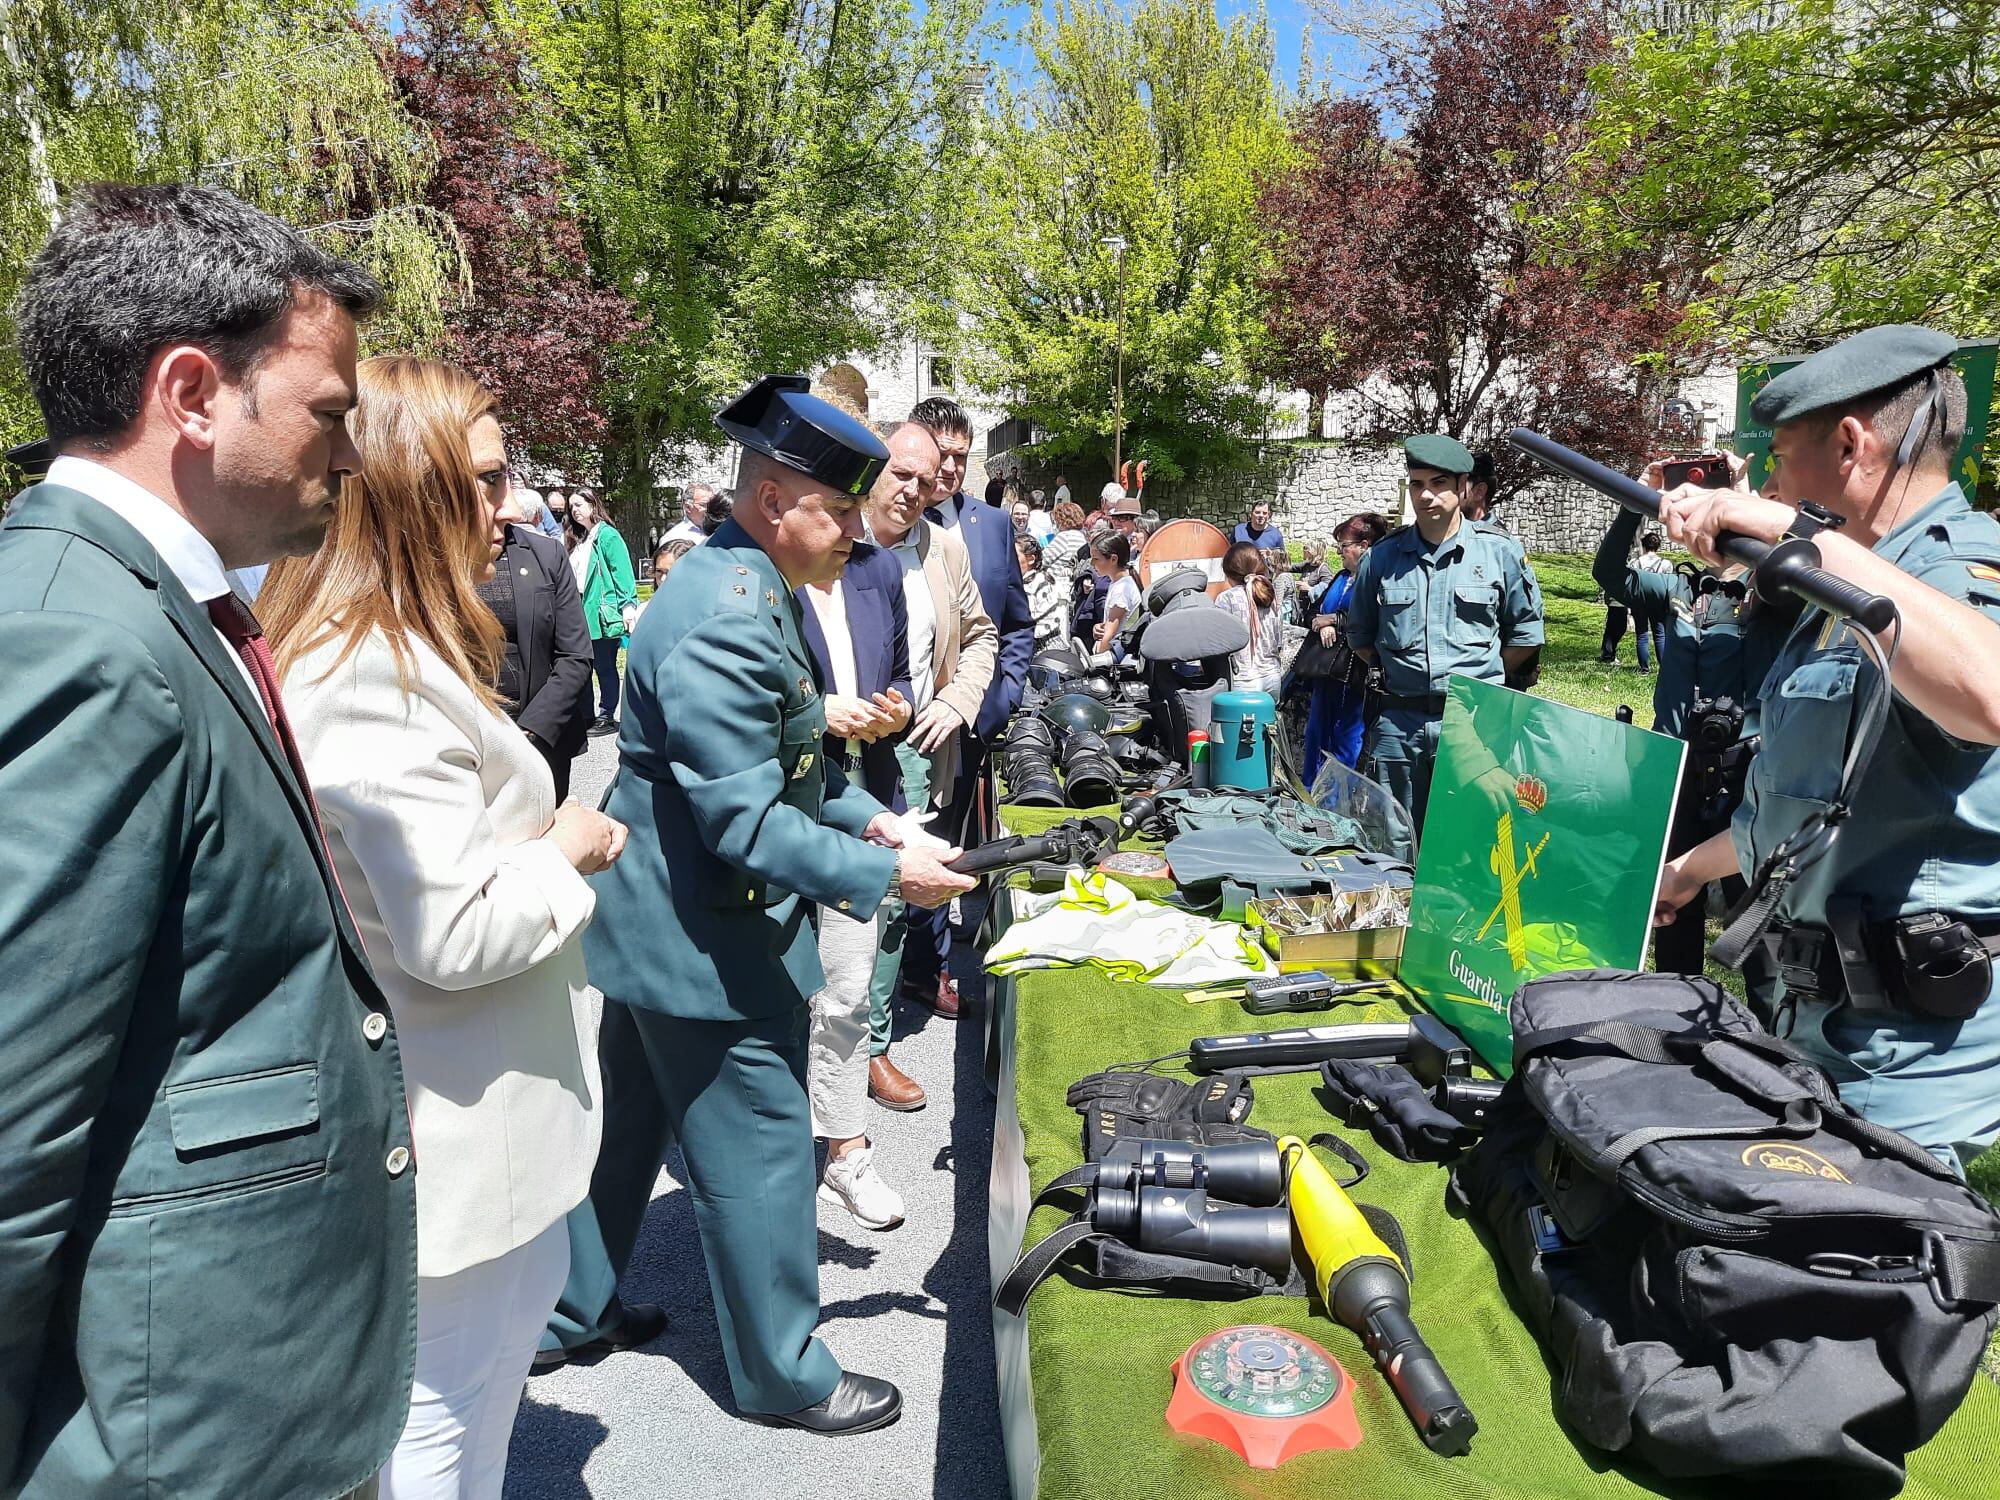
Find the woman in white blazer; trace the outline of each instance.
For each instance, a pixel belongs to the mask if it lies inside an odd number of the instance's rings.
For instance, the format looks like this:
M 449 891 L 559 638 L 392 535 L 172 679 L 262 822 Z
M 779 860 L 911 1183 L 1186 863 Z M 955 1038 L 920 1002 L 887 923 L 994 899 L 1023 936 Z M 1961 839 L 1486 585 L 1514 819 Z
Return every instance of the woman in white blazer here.
M 418 1340 L 410 1423 L 381 1480 L 392 1500 L 483 1500 L 500 1495 L 508 1437 L 540 1332 L 567 1275 L 566 1213 L 586 1195 L 599 1142 L 599 1086 L 580 935 L 595 906 L 585 876 L 618 857 L 623 826 L 573 804 L 557 809 L 549 766 L 498 706 L 493 687 L 504 638 L 476 591 L 504 544 L 505 454 L 492 397 L 469 376 L 449 366 L 393 355 L 364 362 L 352 425 L 363 464 L 317 554 L 274 567 L 259 601 L 336 871 L 394 1017 L 404 1066 L 418 1167 Z

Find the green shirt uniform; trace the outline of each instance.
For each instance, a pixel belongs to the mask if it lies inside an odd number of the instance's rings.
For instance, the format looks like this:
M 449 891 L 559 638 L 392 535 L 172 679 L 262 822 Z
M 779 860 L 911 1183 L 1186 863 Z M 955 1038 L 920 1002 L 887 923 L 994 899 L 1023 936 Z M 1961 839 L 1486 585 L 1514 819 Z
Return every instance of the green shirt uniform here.
M 1455 673 L 1494 683 L 1505 682 L 1503 647 L 1542 645 L 1544 641 L 1543 608 L 1538 586 L 1520 543 L 1502 530 L 1463 520 L 1453 534 L 1433 548 L 1414 524 L 1398 529 L 1371 548 L 1361 562 L 1348 612 L 1347 633 L 1354 647 L 1373 647 L 1384 678 L 1383 708 L 1367 737 L 1363 763 L 1411 813 L 1419 833 L 1427 804 L 1447 681 Z M 1457 444 L 1437 453 L 1421 437 L 1407 443 L 1412 463 L 1443 468 L 1463 453 L 1465 467 L 1453 472 L 1469 472 L 1471 455 Z
M 1848 816 L 1823 854 L 1781 892 L 1773 930 L 1781 984 L 1780 1029 L 1829 1070 L 1845 1100 L 1875 1122 L 1903 1132 L 1959 1170 L 2000 1136 L 2000 1012 L 1989 967 L 1954 947 L 1948 957 L 1981 1007 L 1959 1019 L 1939 1019 L 1907 1004 L 1910 970 L 1896 951 L 1898 918 L 1961 920 L 1990 949 L 2000 932 L 2000 748 L 1960 741 L 1898 696 L 1892 696 L 1878 742 L 1858 770 Z M 1879 683 L 1878 670 L 1851 630 L 1809 609 L 1790 633 L 1768 676 L 1762 709 L 1762 744 L 1731 830 L 1742 867 L 1751 873 L 1839 794 L 1845 752 Z M 1932 330 L 1900 325 L 1867 330 L 1826 349 L 1770 383 L 1752 403 L 1756 420 L 1773 427 L 1873 394 L 1925 380 L 1924 394 L 1894 456 L 1898 469 L 1909 466 L 1941 407 L 1955 339 Z M 2000 522 L 1975 511 L 1954 482 L 1874 544 L 1876 555 L 1945 595 L 2000 621 Z M 1833 930 L 1845 930 L 1864 956 L 1844 967 Z M 1944 977 L 1934 968 L 1915 975 L 1919 985 Z
M 1817 990 L 1801 982 L 1813 958 L 1798 945 L 1826 928 L 1832 913 L 1854 908 L 1866 928 L 1900 917 L 1935 911 L 1965 919 L 1983 934 L 2000 933 L 2000 749 L 1959 741 L 1897 697 L 1852 799 L 1855 814 L 1842 825 L 1829 853 L 1786 892 L 1779 920 L 1803 929 L 1781 953 L 1782 1008 L 1791 1011 L 1790 1039 L 1828 1068 L 1846 1101 L 1876 1122 L 1901 1131 L 1960 1169 L 2000 1136 L 2000 1005 L 1990 1001 L 1965 1021 L 1856 1008 L 1830 981 Z M 1770 671 L 1763 711 L 1763 740 L 1732 828 L 1741 866 L 1748 872 L 1837 793 L 1843 748 L 1877 680 L 1876 668 L 1850 633 L 1814 610 L 1801 618 Z M 1974 510 L 1954 483 L 1876 544 L 1876 554 L 1952 598 L 2000 621 L 2000 523 Z

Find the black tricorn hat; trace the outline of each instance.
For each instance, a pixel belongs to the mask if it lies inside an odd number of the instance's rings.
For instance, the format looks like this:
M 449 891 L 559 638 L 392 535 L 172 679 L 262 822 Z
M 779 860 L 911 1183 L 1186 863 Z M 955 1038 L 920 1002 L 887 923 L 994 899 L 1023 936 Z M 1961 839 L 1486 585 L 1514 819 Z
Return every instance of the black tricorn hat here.
M 850 495 L 865 495 L 889 458 L 887 447 L 865 424 L 825 400 L 810 394 L 810 382 L 801 375 L 765 375 L 718 413 L 714 421 L 723 432 L 742 445 Z
M 6 450 L 5 457 L 8 463 L 32 477 L 39 477 L 47 473 L 55 458 L 54 445 L 51 439 L 42 437 Z

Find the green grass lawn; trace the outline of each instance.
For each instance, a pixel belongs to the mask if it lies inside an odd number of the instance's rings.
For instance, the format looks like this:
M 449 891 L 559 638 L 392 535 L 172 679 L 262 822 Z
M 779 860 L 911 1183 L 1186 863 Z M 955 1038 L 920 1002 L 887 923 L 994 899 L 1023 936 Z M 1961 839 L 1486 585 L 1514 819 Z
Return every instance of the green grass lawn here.
M 1609 717 L 1622 703 L 1631 707 L 1637 724 L 1651 726 L 1654 677 L 1637 671 L 1634 640 L 1630 631 L 1620 645 L 1620 660 L 1615 666 L 1598 660 L 1606 611 L 1591 575 L 1589 557 L 1547 553 L 1531 558 L 1544 598 L 1547 643 L 1542 656 L 1539 691 L 1542 696 Z

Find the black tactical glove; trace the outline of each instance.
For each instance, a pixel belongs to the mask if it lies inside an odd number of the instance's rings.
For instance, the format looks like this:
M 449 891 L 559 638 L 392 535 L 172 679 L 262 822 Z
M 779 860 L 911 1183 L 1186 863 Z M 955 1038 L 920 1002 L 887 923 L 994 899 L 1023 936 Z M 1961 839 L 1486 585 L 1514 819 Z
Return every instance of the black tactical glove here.
M 1366 1128 L 1377 1143 L 1399 1159 L 1412 1162 L 1447 1163 L 1479 1139 L 1479 1132 L 1462 1124 L 1435 1104 L 1429 1093 L 1404 1066 L 1335 1058 L 1322 1063 L 1320 1070 L 1328 1111 L 1350 1127 Z

